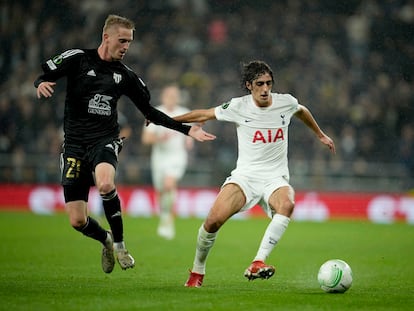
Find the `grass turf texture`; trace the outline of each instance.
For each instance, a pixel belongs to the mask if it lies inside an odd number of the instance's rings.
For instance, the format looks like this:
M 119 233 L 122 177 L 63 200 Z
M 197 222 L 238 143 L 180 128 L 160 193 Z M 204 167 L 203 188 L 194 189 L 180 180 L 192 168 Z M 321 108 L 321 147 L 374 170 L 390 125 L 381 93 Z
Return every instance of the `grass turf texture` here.
M 66 310 L 294 310 L 414 310 L 414 227 L 406 224 L 381 225 L 364 222 L 334 221 L 324 223 L 292 222 L 283 238 L 270 257 L 268 263 L 276 265 L 276 275 L 268 280 L 257 280 L 249 282 L 243 277 L 243 272 L 254 256 L 267 223 L 268 219 L 231 220 L 224 226 L 209 257 L 203 288 L 187 288 L 183 286 L 192 263 L 197 230 L 203 220 L 197 219 L 177 219 L 177 238 L 172 241 L 166 241 L 156 236 L 157 219 L 124 217 L 124 223 L 127 246 L 136 259 L 136 268 L 122 272 L 118 264 L 110 275 L 103 273 L 100 266 L 101 246 L 96 242 L 86 238 L 70 228 L 66 215 L 41 216 L 28 213 L 16 213 L 2 212 L 0 216 L 1 239 L 0 248 L 0 310 Z M 330 258 L 339 258 L 348 262 L 353 269 L 354 283 L 350 290 L 344 294 L 326 294 L 319 288 L 316 277 L 320 265 Z

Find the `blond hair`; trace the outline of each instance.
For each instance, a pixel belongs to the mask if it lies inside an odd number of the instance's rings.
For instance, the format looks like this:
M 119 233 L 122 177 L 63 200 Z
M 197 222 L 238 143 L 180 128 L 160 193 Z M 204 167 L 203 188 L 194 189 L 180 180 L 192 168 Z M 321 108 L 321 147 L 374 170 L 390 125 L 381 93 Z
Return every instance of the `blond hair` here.
M 114 26 L 120 26 L 129 29 L 135 30 L 135 25 L 133 21 L 127 18 L 120 16 L 112 14 L 106 18 L 105 23 L 103 27 L 103 33 L 107 32 L 108 29 Z

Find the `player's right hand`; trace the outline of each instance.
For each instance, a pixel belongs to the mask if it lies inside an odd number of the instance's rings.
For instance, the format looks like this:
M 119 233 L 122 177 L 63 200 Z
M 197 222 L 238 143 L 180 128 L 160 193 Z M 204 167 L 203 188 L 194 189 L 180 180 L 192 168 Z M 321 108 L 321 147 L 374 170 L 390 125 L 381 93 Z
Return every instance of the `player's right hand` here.
M 55 82 L 51 82 L 45 81 L 39 84 L 37 88 L 37 98 L 39 98 L 40 99 L 43 95 L 43 97 L 48 98 L 52 96 L 54 92 L 54 91 L 53 87 L 57 84 Z
M 200 142 L 208 141 L 216 139 L 216 136 L 207 132 L 204 131 L 200 125 L 192 125 L 188 134 L 193 138 Z

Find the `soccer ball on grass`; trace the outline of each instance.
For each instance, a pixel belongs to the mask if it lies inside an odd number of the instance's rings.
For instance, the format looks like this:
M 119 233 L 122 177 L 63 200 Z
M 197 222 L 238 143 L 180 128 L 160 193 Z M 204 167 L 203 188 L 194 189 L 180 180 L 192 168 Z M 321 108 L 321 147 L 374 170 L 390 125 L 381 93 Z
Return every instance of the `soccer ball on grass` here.
M 353 279 L 352 275 L 352 271 L 349 265 L 345 261 L 338 259 L 329 260 L 322 264 L 319 270 L 317 278 L 320 286 L 323 291 L 330 293 L 343 293 L 347 291 L 351 287 Z

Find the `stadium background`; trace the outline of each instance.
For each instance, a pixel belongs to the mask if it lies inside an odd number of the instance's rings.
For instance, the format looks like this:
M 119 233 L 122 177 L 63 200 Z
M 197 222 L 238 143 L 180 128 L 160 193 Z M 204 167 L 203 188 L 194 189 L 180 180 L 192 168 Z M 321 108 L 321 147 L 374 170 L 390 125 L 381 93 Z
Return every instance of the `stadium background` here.
M 124 61 L 145 80 L 152 93 L 154 105 L 158 104 L 158 92 L 168 82 L 178 82 L 185 92 L 185 103 L 190 109 L 211 107 L 242 93 L 239 84 L 240 63 L 254 59 L 264 59 L 274 68 L 276 80 L 275 91 L 291 93 L 312 110 L 319 123 L 336 142 L 338 153 L 333 158 L 301 123 L 295 121 L 290 132 L 289 154 L 292 183 L 302 196 L 308 193 L 354 193 L 397 196 L 397 202 L 407 201 L 406 197 L 414 185 L 414 7 L 413 1 L 295 1 L 167 0 L 111 2 L 103 0 L 67 1 L 18 1 L 1 1 L 0 8 L 0 167 L 0 184 L 8 205 L 18 205 L 19 193 L 25 186 L 42 185 L 53 186 L 59 183 L 58 160 L 62 138 L 61 130 L 64 96 L 64 81 L 59 84 L 55 97 L 50 100 L 36 100 L 33 82 L 40 71 L 40 62 L 69 48 L 95 48 L 100 42 L 102 25 L 107 14 L 114 13 L 127 16 L 136 22 L 135 39 Z M 235 131 L 231 124 L 211 122 L 205 128 L 219 137 L 213 143 L 198 143 L 191 153 L 189 169 L 181 185 L 186 188 L 216 189 L 234 166 L 236 157 Z M 121 155 L 118 183 L 128 188 L 150 188 L 149 148 L 140 143 L 140 134 L 145 119 L 125 97 L 119 105 L 133 131 Z M 414 210 L 413 203 L 409 201 L 405 206 L 402 210 Z

